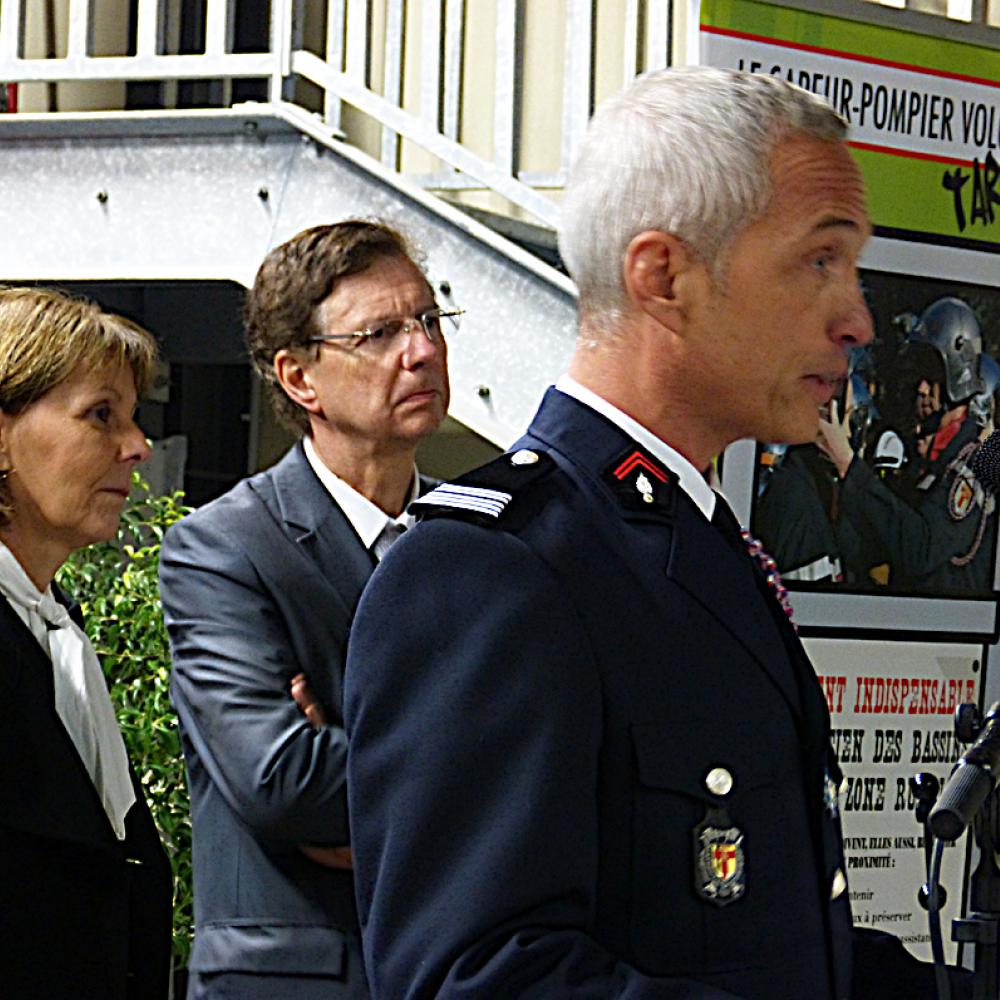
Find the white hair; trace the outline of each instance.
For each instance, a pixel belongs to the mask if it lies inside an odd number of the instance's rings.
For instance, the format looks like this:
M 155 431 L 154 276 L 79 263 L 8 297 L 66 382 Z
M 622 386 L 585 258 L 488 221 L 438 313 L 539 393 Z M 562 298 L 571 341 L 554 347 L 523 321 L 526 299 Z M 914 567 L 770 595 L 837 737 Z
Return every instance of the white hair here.
M 625 296 L 622 273 L 625 252 L 634 235 L 649 229 L 672 233 L 715 272 L 730 241 L 765 211 L 771 194 L 770 156 L 775 144 L 797 131 L 826 140 L 844 140 L 848 123 L 820 98 L 777 77 L 701 67 L 681 67 L 645 74 L 598 108 L 587 130 L 564 193 L 559 238 L 560 252 L 580 292 L 580 315 L 610 325 L 621 317 Z

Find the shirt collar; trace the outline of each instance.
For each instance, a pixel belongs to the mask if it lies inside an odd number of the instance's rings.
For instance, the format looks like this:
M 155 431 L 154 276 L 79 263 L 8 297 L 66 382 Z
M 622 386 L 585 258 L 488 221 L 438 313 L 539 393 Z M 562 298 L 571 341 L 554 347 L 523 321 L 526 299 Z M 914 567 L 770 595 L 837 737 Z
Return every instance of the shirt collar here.
M 407 507 L 419 494 L 419 475 L 415 465 L 414 469 L 411 492 L 403 511 L 398 517 L 392 517 L 334 473 L 325 465 L 319 456 L 310 437 L 303 437 L 303 449 L 307 459 L 321 482 L 341 509 L 361 540 L 366 549 L 370 549 L 385 526 L 391 523 L 397 523 L 409 528 L 415 519 L 405 511 Z
M 43 593 L 37 589 L 10 549 L 0 542 L 0 599 L 6 599 L 10 606 L 33 635 L 47 655 L 49 655 L 48 627 L 40 609 L 41 602 L 48 600 L 54 603 L 55 599 L 51 583 Z
M 676 475 L 681 488 L 710 521 L 714 511 L 716 496 L 700 471 L 696 469 L 690 461 L 634 419 L 565 373 L 556 382 L 555 388 L 604 416 L 645 448 L 656 458 Z

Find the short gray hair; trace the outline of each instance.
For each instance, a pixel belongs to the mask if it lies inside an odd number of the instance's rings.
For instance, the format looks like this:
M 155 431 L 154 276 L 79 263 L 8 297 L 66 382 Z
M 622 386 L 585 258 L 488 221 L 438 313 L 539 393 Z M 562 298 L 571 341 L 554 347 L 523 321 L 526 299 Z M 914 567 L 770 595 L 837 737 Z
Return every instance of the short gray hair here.
M 634 236 L 649 229 L 672 233 L 719 276 L 718 264 L 730 241 L 765 211 L 771 195 L 770 156 L 775 144 L 797 131 L 826 140 L 844 140 L 848 123 L 819 97 L 777 77 L 693 66 L 658 71 L 641 76 L 622 92 L 602 104 L 594 115 L 575 161 L 563 200 L 559 238 L 560 252 L 580 292 L 580 314 L 610 322 L 620 319 L 625 294 L 621 272 L 626 249 Z

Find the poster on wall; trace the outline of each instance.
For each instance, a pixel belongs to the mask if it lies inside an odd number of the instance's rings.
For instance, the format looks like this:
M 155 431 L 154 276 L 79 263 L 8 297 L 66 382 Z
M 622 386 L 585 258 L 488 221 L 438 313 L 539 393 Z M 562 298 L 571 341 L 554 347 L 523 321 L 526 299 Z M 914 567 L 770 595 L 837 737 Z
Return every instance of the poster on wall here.
M 866 269 L 861 280 L 876 334 L 870 346 L 851 352 L 849 377 L 824 419 L 817 443 L 759 447 L 750 527 L 775 559 L 786 583 L 863 592 L 989 598 L 993 591 L 997 524 L 995 490 L 981 445 L 997 430 L 996 404 L 1000 375 L 1000 288 Z
M 865 179 L 875 233 L 862 261 L 861 286 L 873 318 L 874 340 L 850 357 L 850 376 L 825 414 L 817 442 L 799 446 L 758 444 L 752 472 L 745 477 L 751 528 L 773 552 L 791 590 L 832 601 L 884 600 L 885 615 L 897 615 L 901 600 L 919 607 L 928 641 L 893 641 L 888 626 L 866 638 L 830 627 L 804 640 L 831 707 L 835 751 L 846 776 L 840 801 L 854 921 L 898 935 L 915 955 L 929 959 L 927 919 L 915 896 L 925 878 L 923 833 L 914 816 L 908 781 L 920 770 L 945 780 L 963 748 L 954 737 L 952 713 L 957 702 L 982 702 L 987 648 L 949 637 L 949 609 L 969 599 L 993 606 L 996 600 L 997 501 L 978 455 L 997 427 L 1000 355 L 1000 51 L 966 42 L 870 22 L 862 4 L 829 13 L 749 0 L 692 0 L 688 61 L 779 76 L 824 97 L 849 123 L 848 143 Z M 968 874 L 965 842 L 945 851 L 943 879 L 950 895 L 943 925 L 951 959 L 950 919 L 961 913 Z
M 995 284 L 1000 248 L 1000 53 L 976 46 L 812 12 L 738 0 L 708 0 L 700 6 L 699 58 L 704 63 L 780 76 L 823 96 L 850 123 L 849 143 L 865 177 L 877 237 L 863 273 L 863 287 L 875 323 L 873 344 L 852 353 L 849 378 L 825 418 L 817 444 L 762 446 L 758 455 L 750 526 L 774 555 L 786 582 L 874 592 L 989 597 L 995 576 L 997 483 L 985 480 L 977 448 L 995 429 L 996 394 L 1000 386 L 1000 294 Z M 905 274 L 900 274 L 891 245 L 910 244 Z M 985 266 L 991 280 L 972 280 Z
M 853 641 L 812 638 L 804 641 L 826 696 L 831 714 L 833 748 L 845 777 L 840 796 L 848 885 L 854 919 L 858 925 L 888 931 L 899 937 L 920 959 L 931 960 L 927 914 L 918 904 L 917 893 L 926 879 L 923 827 L 915 820 L 915 802 L 908 779 L 921 772 L 933 775 L 943 784 L 965 747 L 954 735 L 953 712 L 959 702 L 978 701 L 983 659 L 983 648 L 960 644 Z M 941 880 L 949 898 L 941 916 L 944 929 L 961 913 L 966 856 L 964 839 L 944 851 Z M 954 963 L 957 949 L 945 931 L 948 954 Z
M 691 22 L 699 27 L 694 59 L 704 64 L 781 76 L 825 98 L 850 123 L 849 143 L 865 177 L 876 231 L 885 236 L 997 253 L 1000 233 L 1000 52 L 994 49 L 835 16 L 745 0 L 703 0 Z

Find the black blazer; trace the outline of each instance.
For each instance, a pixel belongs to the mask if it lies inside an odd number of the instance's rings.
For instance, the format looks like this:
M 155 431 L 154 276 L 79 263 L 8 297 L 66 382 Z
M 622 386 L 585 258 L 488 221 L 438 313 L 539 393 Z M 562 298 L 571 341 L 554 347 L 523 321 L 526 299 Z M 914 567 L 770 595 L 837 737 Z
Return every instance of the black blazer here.
M 375 564 L 351 525 L 315 475 L 299 443 L 273 468 L 250 478 L 172 527 L 164 539 L 161 563 L 161 591 L 173 656 L 172 698 L 178 712 L 192 800 L 196 929 L 190 969 L 203 974 L 230 972 L 330 977 L 330 997 L 367 997 L 360 952 L 352 872 L 329 869 L 308 859 L 297 849 L 300 843 L 335 845 L 349 842 L 345 788 L 346 740 L 341 721 L 341 689 L 347 637 L 356 603 Z M 291 699 L 288 682 L 302 671 L 325 709 L 328 725 L 314 731 Z
M 55 710 L 52 663 L 9 603 L 0 596 L 0 994 L 7 1000 L 71 1000 L 153 1000 L 167 997 L 170 959 L 172 881 L 169 864 L 135 773 L 136 801 L 126 818 L 126 839 L 118 841 L 78 753 Z M 78 609 L 70 608 L 79 624 Z

